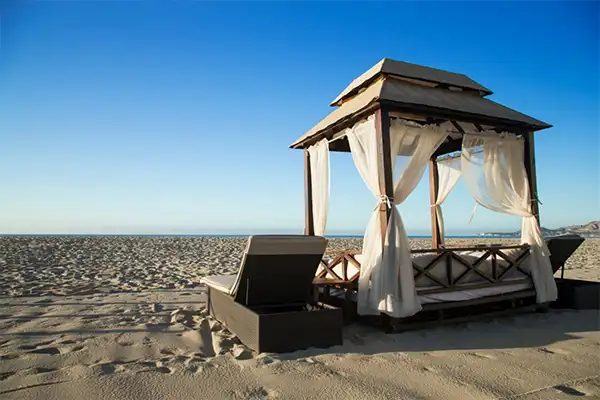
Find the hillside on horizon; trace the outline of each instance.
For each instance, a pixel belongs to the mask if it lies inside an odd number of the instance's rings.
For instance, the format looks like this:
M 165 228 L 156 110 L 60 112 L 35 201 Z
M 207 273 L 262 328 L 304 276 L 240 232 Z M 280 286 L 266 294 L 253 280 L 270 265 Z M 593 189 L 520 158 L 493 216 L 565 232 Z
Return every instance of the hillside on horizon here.
M 575 234 L 583 236 L 600 236 L 600 220 L 596 220 L 580 225 L 572 225 L 555 229 L 552 229 L 541 227 L 542 233 L 545 236 L 553 236 L 569 234 Z M 488 232 L 479 234 L 479 236 L 521 236 L 521 231 L 519 230 L 514 232 Z

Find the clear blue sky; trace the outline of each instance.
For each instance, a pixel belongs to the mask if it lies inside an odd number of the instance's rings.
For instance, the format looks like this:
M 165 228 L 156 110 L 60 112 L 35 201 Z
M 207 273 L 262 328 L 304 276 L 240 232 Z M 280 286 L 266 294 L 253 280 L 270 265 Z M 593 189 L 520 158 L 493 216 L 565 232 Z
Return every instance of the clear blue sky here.
M 496 92 L 490 98 L 555 126 L 536 135 L 538 180 L 544 226 L 553 227 L 599 219 L 599 5 L 593 2 L 465 2 L 380 3 L 300 2 L 246 3 L 166 2 L 1 2 L 0 106 L 0 233 L 217 233 L 302 231 L 304 222 L 302 153 L 287 146 L 331 111 L 328 104 L 353 79 L 384 57 L 465 73 Z M 354 168 L 349 154 L 333 154 L 330 233 L 362 233 L 375 202 Z M 471 225 L 467 223 L 474 202 L 460 184 L 444 206 L 449 234 L 521 227 L 518 219 L 479 209 Z M 410 235 L 430 234 L 428 183 L 426 178 L 400 209 Z

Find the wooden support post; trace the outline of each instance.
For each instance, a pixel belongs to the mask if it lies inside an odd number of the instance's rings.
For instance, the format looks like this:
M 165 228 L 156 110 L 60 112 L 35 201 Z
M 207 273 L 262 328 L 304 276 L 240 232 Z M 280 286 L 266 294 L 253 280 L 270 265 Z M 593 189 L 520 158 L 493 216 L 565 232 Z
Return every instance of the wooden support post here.
M 433 205 L 437 202 L 437 198 L 439 190 L 439 185 L 438 166 L 435 156 L 430 161 L 429 167 L 430 189 L 430 205 L 431 203 L 430 212 L 431 216 L 432 238 L 432 246 L 436 249 L 440 247 L 441 241 L 441 234 L 435 207 Z
M 541 227 L 539 209 L 538 199 L 537 182 L 535 160 L 535 149 L 533 132 L 523 134 L 524 139 L 524 162 L 528 181 L 530 190 L 531 204 L 531 210 Z
M 308 149 L 304 149 L 304 170 L 305 192 L 305 228 L 304 235 L 314 235 L 314 222 L 313 211 L 312 188 L 311 168 L 310 163 L 310 155 Z
M 383 193 L 391 199 L 394 197 L 393 177 L 390 132 L 390 120 L 388 111 L 380 107 L 376 113 L 376 118 L 375 122 L 379 154 L 380 181 L 379 183 Z M 392 210 L 385 204 L 380 204 L 379 211 L 383 214 L 381 220 L 382 246 L 384 245 L 385 238 L 387 231 L 388 223 Z

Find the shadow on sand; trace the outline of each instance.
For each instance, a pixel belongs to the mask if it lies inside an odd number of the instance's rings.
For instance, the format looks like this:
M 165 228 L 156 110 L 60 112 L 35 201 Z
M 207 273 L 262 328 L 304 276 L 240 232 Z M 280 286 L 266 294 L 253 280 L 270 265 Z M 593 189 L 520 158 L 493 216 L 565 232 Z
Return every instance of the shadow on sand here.
M 542 314 L 533 313 L 496 317 L 490 320 L 475 321 L 391 334 L 387 334 L 373 327 L 359 324 L 344 326 L 344 345 L 323 349 L 311 348 L 290 353 L 272 355 L 284 361 L 325 354 L 353 353 L 368 355 L 395 352 L 432 352 L 450 350 L 466 351 L 470 350 L 532 348 L 549 346 L 557 342 L 582 338 L 588 332 L 598 331 L 600 327 L 600 316 L 597 310 L 552 310 Z M 4 329 L 0 330 L 0 338 L 5 339 L 24 337 L 39 337 L 69 334 L 95 335 L 137 332 L 150 332 L 164 334 L 181 334 L 186 329 L 180 329 L 167 322 L 110 328 L 104 327 L 98 329 L 88 328 L 65 330 L 41 330 L 9 333 Z M 83 305 L 87 303 L 75 302 L 48 301 L 3 305 L 4 314 L 0 315 L 0 320 L 15 320 L 24 322 L 36 319 L 53 318 L 84 318 L 88 319 L 123 318 L 122 321 L 136 323 L 130 319 L 137 316 L 167 316 L 169 310 L 164 309 L 162 313 L 128 313 L 80 314 L 44 315 L 42 310 L 36 315 L 12 316 L 6 308 L 30 306 L 53 306 Z M 89 303 L 96 306 L 115 305 L 147 306 L 154 303 L 129 301 L 125 302 L 99 302 Z M 185 305 L 202 304 L 202 301 L 182 301 L 160 301 L 162 305 Z M 202 316 L 200 323 L 194 329 L 201 331 L 210 328 L 208 322 L 210 317 Z

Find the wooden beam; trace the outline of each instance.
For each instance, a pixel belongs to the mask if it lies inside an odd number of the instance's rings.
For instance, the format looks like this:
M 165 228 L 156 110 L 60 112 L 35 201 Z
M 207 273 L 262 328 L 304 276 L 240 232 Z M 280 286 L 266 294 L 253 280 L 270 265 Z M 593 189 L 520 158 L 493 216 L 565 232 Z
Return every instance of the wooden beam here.
M 379 157 L 379 167 L 380 187 L 385 195 L 392 199 L 394 195 L 392 161 L 390 131 L 390 120 L 388 110 L 381 108 L 376 111 L 376 118 L 375 122 Z M 392 210 L 384 204 L 381 204 L 379 209 L 382 214 L 381 223 L 381 227 L 382 239 L 385 240 L 388 223 Z
M 438 165 L 436 159 L 432 158 L 429 164 L 430 192 L 430 204 L 432 205 L 430 208 L 431 219 L 432 235 L 432 247 L 436 249 L 440 247 L 441 241 L 441 234 L 436 213 L 436 209 L 432 206 L 436 203 L 439 190 L 439 186 Z
M 314 228 L 313 205 L 312 186 L 312 182 L 310 160 L 310 155 L 308 149 L 304 149 L 304 172 L 305 194 L 305 226 L 304 235 L 314 235 Z
M 462 147 L 462 137 L 455 139 L 451 138 L 449 141 L 442 143 L 434 153 L 434 156 L 437 157 L 441 156 L 445 154 L 452 153 L 458 151 L 460 151 Z
M 348 116 L 334 123 L 313 135 L 300 141 L 294 145 L 290 146 L 291 149 L 306 148 L 324 138 L 331 140 L 344 134 L 343 130 L 352 126 L 356 123 L 372 114 L 380 107 L 379 103 L 375 102 L 366 107 L 366 108 Z
M 465 132 L 464 130 L 456 121 L 452 120 L 451 122 L 453 126 L 457 129 L 457 131 L 464 134 Z
M 506 131 L 521 134 L 524 132 L 540 130 L 550 128 L 552 125 L 531 125 L 527 123 L 518 121 L 484 115 L 475 114 L 453 110 L 409 103 L 386 101 L 375 101 L 367 107 L 334 123 L 312 136 L 298 142 L 291 146 L 291 148 L 305 148 L 315 143 L 324 137 L 329 139 L 335 134 L 350 126 L 369 115 L 373 113 L 375 109 L 382 107 L 387 109 L 389 113 L 409 114 L 420 119 L 425 119 L 432 118 L 438 120 L 451 120 L 481 125 L 492 126 L 500 131 Z
M 537 182 L 535 159 L 535 149 L 533 132 L 529 132 L 523 135 L 524 141 L 524 162 L 528 181 L 530 190 L 531 202 L 531 210 L 541 227 L 540 220 L 538 199 Z

